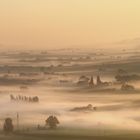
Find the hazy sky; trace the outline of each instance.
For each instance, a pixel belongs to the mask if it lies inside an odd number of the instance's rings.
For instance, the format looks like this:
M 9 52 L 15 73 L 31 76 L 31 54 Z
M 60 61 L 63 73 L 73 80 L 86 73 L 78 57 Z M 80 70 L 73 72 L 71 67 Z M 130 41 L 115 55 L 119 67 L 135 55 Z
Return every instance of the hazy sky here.
M 125 39 L 140 37 L 140 0 L 0 0 L 0 43 L 14 48 L 20 46 L 20 47 L 24 46 L 26 48 L 53 48 L 60 47 L 83 46 L 81 47 L 90 46 L 95 46 L 94 44 L 109 42 L 114 42 Z

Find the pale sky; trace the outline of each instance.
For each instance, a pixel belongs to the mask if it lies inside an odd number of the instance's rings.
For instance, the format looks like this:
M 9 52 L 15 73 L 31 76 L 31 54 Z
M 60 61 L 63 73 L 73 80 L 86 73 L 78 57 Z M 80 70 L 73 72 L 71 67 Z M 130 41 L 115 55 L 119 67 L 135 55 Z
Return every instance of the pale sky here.
M 31 48 L 38 48 L 42 49 L 72 47 L 77 46 L 86 47 L 90 46 L 94 47 L 96 44 L 100 43 L 102 44 L 108 42 L 116 42 L 120 40 L 131 39 L 140 37 L 140 0 L 0 0 L 0 44 L 3 44 L 12 48 L 17 48 L 24 47 L 28 49 Z

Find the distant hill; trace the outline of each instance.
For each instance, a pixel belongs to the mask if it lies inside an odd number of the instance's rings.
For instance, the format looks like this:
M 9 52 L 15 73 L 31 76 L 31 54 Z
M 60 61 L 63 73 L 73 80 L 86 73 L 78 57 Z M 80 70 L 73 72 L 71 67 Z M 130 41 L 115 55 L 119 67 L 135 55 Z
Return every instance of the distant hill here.
M 127 48 L 132 49 L 140 49 L 140 38 L 133 38 L 135 39 L 131 39 L 123 40 L 119 42 L 115 43 L 116 45 Z

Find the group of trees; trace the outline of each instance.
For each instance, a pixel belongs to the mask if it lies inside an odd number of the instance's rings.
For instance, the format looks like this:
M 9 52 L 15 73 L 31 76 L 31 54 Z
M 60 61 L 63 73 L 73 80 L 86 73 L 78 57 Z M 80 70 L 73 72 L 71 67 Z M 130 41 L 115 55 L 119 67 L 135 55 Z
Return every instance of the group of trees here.
M 14 126 L 11 118 L 6 118 L 4 122 L 3 129 L 4 133 L 7 134 L 13 133 L 14 129 Z M 49 126 L 49 128 L 53 129 L 57 128 L 57 126 L 59 123 L 59 121 L 57 117 L 52 115 L 48 117 L 45 121 L 45 125 L 48 126 Z
M 119 74 L 115 76 L 115 79 L 119 82 L 127 82 L 131 81 L 140 80 L 140 76 L 135 74 L 129 75 L 123 75 Z
M 23 96 L 19 95 L 15 97 L 11 94 L 10 97 L 12 101 L 19 101 L 32 102 L 39 102 L 39 97 L 36 96 L 32 97 Z

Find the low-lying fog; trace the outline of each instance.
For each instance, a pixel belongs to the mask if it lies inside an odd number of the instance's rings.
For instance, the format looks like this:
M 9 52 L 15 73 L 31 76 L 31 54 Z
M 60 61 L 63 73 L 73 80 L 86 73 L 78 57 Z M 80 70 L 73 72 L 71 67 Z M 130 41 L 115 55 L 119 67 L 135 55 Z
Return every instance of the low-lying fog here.
M 66 128 L 106 129 L 112 128 L 113 129 L 140 129 L 140 100 L 139 87 L 140 83 L 128 83 L 136 88 L 134 91 L 128 93 L 121 91 L 121 84 L 116 86 L 115 77 L 119 70 L 123 71 L 124 74 L 139 74 L 140 67 L 139 66 L 140 57 L 135 57 L 137 54 L 131 50 L 112 51 L 108 51 L 96 50 L 94 53 L 82 51 L 68 52 L 62 52 L 58 51 L 48 52 L 23 52 L 1 53 L 0 68 L 0 76 L 1 80 L 0 93 L 0 128 L 2 128 L 5 118 L 10 117 L 13 119 L 13 123 L 16 129 L 17 123 L 17 112 L 19 115 L 19 123 L 20 129 L 33 127 L 36 128 L 38 124 L 44 127 L 45 125 L 45 121 L 49 115 L 56 115 L 60 122 L 59 127 Z M 101 80 L 113 83 L 115 83 L 109 87 L 109 92 L 103 89 L 102 91 L 107 93 L 96 92 L 96 89 L 94 92 L 86 90 L 82 91 L 83 87 L 81 87 L 75 91 L 75 87 L 80 77 L 86 75 L 89 79 L 93 75 L 94 81 L 97 75 L 101 75 Z M 11 93 L 15 97 L 19 95 L 28 97 L 39 96 L 39 102 L 37 103 L 18 101 L 11 101 L 10 97 Z M 81 112 L 83 111 L 69 111 L 74 108 L 86 106 L 91 103 L 97 110 Z M 21 90 L 20 86 L 23 83 L 30 87 Z M 111 90 L 115 87 L 117 88 L 117 92 Z M 1 86 L 6 85 L 8 86 Z
M 1 129 L 4 121 L 4 118 L 9 117 L 13 117 L 13 122 L 16 128 L 16 114 L 19 113 L 19 122 L 20 128 L 30 127 L 31 126 L 35 127 L 39 124 L 44 127 L 45 121 L 49 115 L 56 115 L 60 122 L 60 127 L 89 128 L 100 128 L 98 129 L 110 128 L 139 129 L 140 127 L 140 94 L 114 94 L 92 93 L 72 93 L 56 92 L 50 88 L 43 86 L 33 86 L 28 89 L 22 90 L 18 87 L 14 86 L 8 87 L 1 86 L 0 89 L 1 90 L 0 97 L 0 125 Z M 13 94 L 15 96 L 19 95 L 28 96 L 38 96 L 40 101 L 37 103 L 30 103 L 11 101 L 10 98 L 10 94 Z M 88 106 L 86 105 L 91 104 L 97 107 L 97 110 L 92 112 L 73 112 L 69 110 L 75 107 Z

